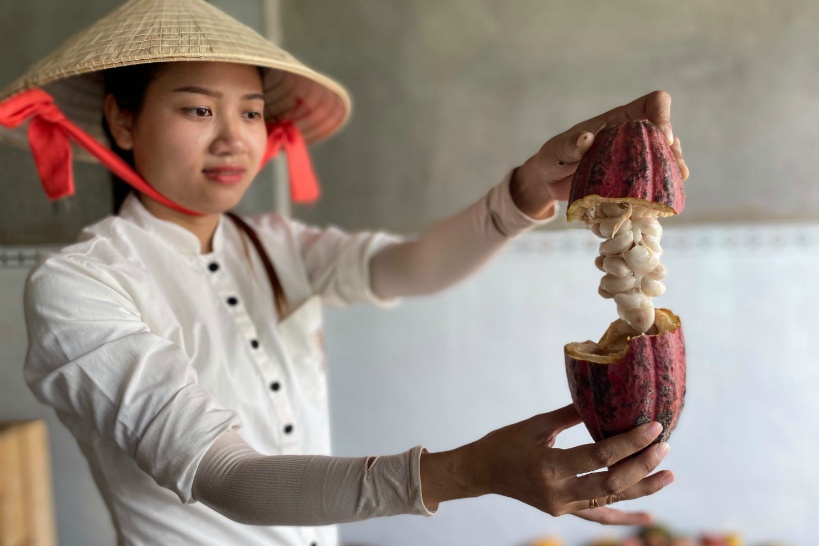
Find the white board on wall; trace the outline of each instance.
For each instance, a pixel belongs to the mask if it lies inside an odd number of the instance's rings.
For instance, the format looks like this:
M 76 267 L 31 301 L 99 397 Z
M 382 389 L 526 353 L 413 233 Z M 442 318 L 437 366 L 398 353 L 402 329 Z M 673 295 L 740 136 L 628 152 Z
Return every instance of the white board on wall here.
M 668 228 L 663 238 L 668 290 L 656 303 L 677 313 L 683 320 L 688 356 L 688 399 L 678 427 L 671 440 L 672 451 L 660 467 L 674 470 L 677 482 L 652 498 L 624 503 L 623 509 L 646 509 L 674 528 L 686 532 L 739 530 L 752 546 L 773 539 L 809 546 L 819 523 L 815 454 L 819 448 L 819 397 L 814 393 L 819 381 L 814 343 L 819 315 L 814 285 L 819 264 L 819 226 L 800 226 Z M 387 312 L 364 307 L 327 311 L 327 325 L 334 444 L 339 455 L 394 453 L 421 443 L 433 451 L 449 449 L 478 438 L 493 429 L 569 403 L 562 353 L 565 342 L 598 339 L 616 315 L 613 303 L 596 296 L 600 273 L 593 265 L 597 240 L 587 231 L 527 234 L 512 244 L 501 257 L 469 281 L 441 295 L 408 302 Z M 520 546 L 541 535 L 562 535 L 568 546 L 585 544 L 593 537 L 618 531 L 570 517 L 553 518 L 509 499 L 491 496 L 444 504 L 433 519 L 404 516 L 346 525 L 341 535 L 347 540 L 380 546 L 451 545 Z M 561 448 L 591 441 L 582 425 L 561 435 Z

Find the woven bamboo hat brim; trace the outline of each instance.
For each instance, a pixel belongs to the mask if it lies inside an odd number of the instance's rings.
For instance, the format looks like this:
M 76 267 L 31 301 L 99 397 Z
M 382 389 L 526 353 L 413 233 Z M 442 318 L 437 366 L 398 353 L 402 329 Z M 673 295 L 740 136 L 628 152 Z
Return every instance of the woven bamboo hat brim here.
M 155 62 L 186 61 L 207 61 L 240 63 L 264 68 L 265 118 L 270 121 L 292 120 L 308 143 L 326 138 L 342 127 L 350 115 L 351 103 L 347 91 L 335 81 L 307 67 L 291 55 L 257 33 L 203 0 L 129 0 L 120 7 L 70 39 L 0 93 L 0 102 L 27 89 L 40 88 L 52 95 L 57 105 L 69 119 L 99 140 L 105 142 L 102 129 L 103 79 L 100 71 L 116 67 Z M 0 128 L 0 138 L 14 145 L 28 148 L 25 127 L 12 130 Z M 77 149 L 77 157 L 93 160 L 83 149 Z

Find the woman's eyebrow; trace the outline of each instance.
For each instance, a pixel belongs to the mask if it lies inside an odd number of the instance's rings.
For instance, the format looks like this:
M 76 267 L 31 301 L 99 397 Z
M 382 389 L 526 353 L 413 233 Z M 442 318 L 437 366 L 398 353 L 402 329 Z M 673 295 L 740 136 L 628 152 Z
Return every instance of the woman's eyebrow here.
M 220 92 L 199 86 L 185 86 L 173 90 L 173 92 L 201 94 L 219 99 L 223 98 L 224 95 Z M 259 93 L 251 93 L 243 96 L 241 100 L 260 100 L 264 101 L 264 95 Z

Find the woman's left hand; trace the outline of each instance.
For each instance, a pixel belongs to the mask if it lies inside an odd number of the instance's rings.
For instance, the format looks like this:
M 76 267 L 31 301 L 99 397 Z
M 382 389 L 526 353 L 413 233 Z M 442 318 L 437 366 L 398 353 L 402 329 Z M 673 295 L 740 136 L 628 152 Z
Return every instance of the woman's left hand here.
M 680 140 L 673 135 L 670 120 L 671 95 L 663 91 L 655 91 L 623 106 L 618 107 L 581 123 L 547 141 L 536 154 L 529 158 L 521 167 L 517 168 L 512 178 L 511 191 L 514 202 L 524 213 L 533 218 L 545 218 L 551 214 L 554 200 L 568 200 L 572 177 L 580 160 L 593 143 L 595 134 L 603 128 L 638 119 L 648 120 L 658 126 L 666 136 L 679 165 L 683 180 L 687 179 L 689 172 L 682 156 Z

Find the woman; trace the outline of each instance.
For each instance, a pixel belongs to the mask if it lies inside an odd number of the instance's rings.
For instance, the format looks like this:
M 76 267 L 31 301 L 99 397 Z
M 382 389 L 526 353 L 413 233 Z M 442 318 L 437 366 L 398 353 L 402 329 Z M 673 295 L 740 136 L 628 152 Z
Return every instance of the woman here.
M 668 470 L 648 476 L 668 450 L 664 443 L 643 451 L 661 431 L 659 423 L 648 423 L 613 439 L 565 450 L 551 448 L 557 433 L 580 422 L 572 405 L 498 430 L 449 452 L 429 453 L 419 446 L 399 455 L 357 458 L 331 457 L 321 332 L 320 303 L 342 305 L 360 301 L 385 306 L 402 297 L 437 292 L 471 274 L 514 236 L 555 216 L 558 200 L 566 200 L 571 173 L 601 126 L 631 118 L 648 118 L 666 129 L 685 176 L 678 140 L 670 136 L 669 95 L 658 92 L 580 124 L 545 143 L 542 149 L 472 206 L 407 242 L 383 233 L 347 234 L 335 229 L 318 230 L 270 213 L 245 220 L 225 213 L 239 202 L 266 158 L 285 145 L 295 187 L 315 196 L 299 142 L 327 137 L 344 123 L 350 107 L 342 87 L 309 69 L 201 0 L 131 0 L 12 86 L 12 97 L 0 104 L 0 120 L 11 126 L 31 117 L 31 142 L 46 189 L 55 195 L 65 191 L 64 157 L 49 151 L 66 134 L 135 187 L 118 214 L 86 228 L 79 242 L 41 261 L 28 278 L 25 305 L 30 345 L 24 373 L 39 400 L 51 406 L 77 439 L 108 506 L 121 543 L 336 545 L 335 523 L 403 513 L 432 515 L 440 502 L 492 493 L 510 496 L 555 516 L 570 513 L 600 523 L 638 524 L 648 522 L 648 514 L 620 512 L 604 505 L 652 494 L 674 479 Z M 54 112 L 56 107 L 34 91 L 43 86 L 59 96 L 55 74 L 77 74 L 71 84 L 101 85 L 91 75 L 103 68 L 107 91 L 100 105 L 116 157 L 103 151 Z M 95 43 L 102 37 L 120 36 L 117 47 Z M 84 60 L 70 59 L 66 51 L 84 51 Z M 62 63 L 63 71 L 43 69 L 50 63 Z M 71 101 L 63 98 L 63 109 L 71 116 Z M 577 477 L 607 466 L 608 471 Z

